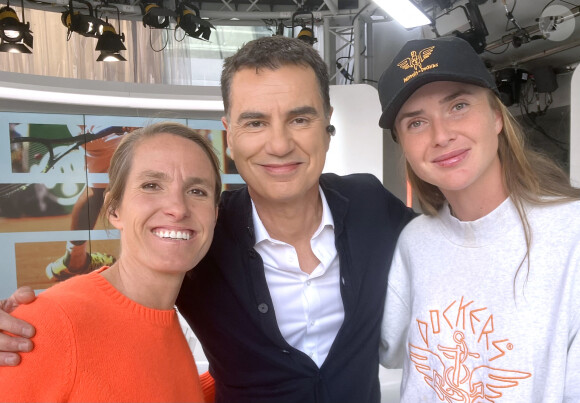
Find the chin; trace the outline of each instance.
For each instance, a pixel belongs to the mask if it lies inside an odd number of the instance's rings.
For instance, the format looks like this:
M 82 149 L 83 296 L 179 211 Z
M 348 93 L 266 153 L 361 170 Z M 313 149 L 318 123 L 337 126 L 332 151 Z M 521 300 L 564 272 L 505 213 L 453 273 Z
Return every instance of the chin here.
M 166 260 L 162 265 L 158 266 L 157 271 L 167 274 L 184 274 L 195 266 L 199 262 L 197 261 L 191 263 L 191 259 L 186 262 L 182 260 L 178 261 L 174 260 Z

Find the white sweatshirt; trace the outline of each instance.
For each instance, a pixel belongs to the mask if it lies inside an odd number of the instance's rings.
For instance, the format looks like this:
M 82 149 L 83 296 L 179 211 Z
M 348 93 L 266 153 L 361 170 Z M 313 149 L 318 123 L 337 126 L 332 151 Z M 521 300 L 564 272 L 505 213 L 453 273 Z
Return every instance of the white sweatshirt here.
M 529 273 L 526 259 L 516 276 L 516 272 L 526 252 L 522 223 L 510 198 L 482 219 L 471 222 L 462 222 L 452 217 L 446 204 L 436 217 L 422 216 L 409 223 L 400 236 L 390 273 L 382 330 L 381 363 L 388 368 L 403 367 L 401 402 L 543 402 L 580 402 L 580 202 L 541 206 L 529 206 L 527 210 L 532 232 Z

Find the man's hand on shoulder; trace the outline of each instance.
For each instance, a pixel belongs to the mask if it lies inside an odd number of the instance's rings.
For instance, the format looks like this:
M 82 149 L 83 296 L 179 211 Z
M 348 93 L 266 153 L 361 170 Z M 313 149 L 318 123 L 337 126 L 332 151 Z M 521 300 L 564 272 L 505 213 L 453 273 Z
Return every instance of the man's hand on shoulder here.
M 10 315 L 19 305 L 26 304 L 33 302 L 36 298 L 33 290 L 29 287 L 22 287 L 17 290 L 8 299 L 0 300 L 0 366 L 14 366 L 20 364 L 20 357 L 18 353 L 31 351 L 33 347 L 33 343 L 29 338 L 33 337 L 35 333 L 34 327 L 26 322 L 25 322 Z

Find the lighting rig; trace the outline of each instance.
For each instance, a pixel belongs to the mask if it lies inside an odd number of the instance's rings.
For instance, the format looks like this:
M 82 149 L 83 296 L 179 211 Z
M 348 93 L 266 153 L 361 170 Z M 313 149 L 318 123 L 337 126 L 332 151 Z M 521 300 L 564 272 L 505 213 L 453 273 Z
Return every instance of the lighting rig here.
M 30 54 L 33 47 L 33 38 L 29 23 L 25 21 L 23 0 L 21 0 L 22 22 L 20 20 L 14 9 L 10 8 L 10 2 L 8 1 L 6 6 L 0 8 L 0 52 L 21 53 Z

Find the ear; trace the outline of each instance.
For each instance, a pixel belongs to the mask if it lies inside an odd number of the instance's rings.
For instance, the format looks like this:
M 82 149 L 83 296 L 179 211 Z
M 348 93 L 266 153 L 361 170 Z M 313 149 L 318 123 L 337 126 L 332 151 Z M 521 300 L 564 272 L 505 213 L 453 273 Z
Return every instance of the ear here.
M 499 109 L 495 109 L 493 110 L 495 117 L 495 129 L 497 136 L 502 131 L 503 127 L 503 119 L 501 111 Z
M 108 220 L 116 229 L 121 230 L 122 230 L 122 223 L 119 215 L 118 210 L 110 210 L 106 212 Z M 110 199 L 110 194 L 107 192 L 105 195 L 105 203 L 107 204 L 109 197 Z
M 234 151 L 232 146 L 231 145 L 231 140 L 230 129 L 228 121 L 226 116 L 223 116 L 221 119 L 223 125 L 226 131 L 227 137 L 227 146 L 229 150 L 230 157 L 234 160 Z
M 329 151 L 331 136 L 329 132 L 327 136 L 325 136 L 326 142 L 326 152 L 328 152 Z M 334 109 L 335 108 L 331 107 L 330 108 L 327 118 L 327 125 L 329 125 Z

